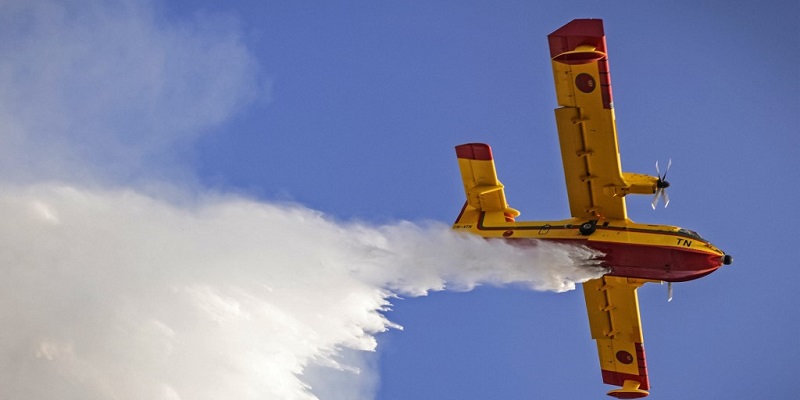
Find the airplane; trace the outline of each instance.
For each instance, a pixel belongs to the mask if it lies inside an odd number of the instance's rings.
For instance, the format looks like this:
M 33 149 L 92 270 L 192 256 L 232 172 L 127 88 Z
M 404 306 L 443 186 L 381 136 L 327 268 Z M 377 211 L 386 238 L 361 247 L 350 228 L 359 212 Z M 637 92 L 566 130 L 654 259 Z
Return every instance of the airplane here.
M 620 399 L 642 398 L 649 394 L 650 385 L 646 363 L 637 293 L 638 288 L 648 282 L 666 282 L 670 284 L 703 277 L 732 262 L 733 258 L 693 231 L 674 226 L 634 223 L 627 215 L 625 196 L 635 194 L 654 196 L 652 208 L 661 200 L 668 204 L 666 172 L 662 175 L 656 162 L 656 175 L 622 172 L 619 151 L 603 21 L 599 19 L 575 19 L 548 35 L 558 106 L 555 112 L 571 218 L 549 221 L 515 221 L 520 212 L 508 205 L 502 183 L 498 180 L 491 147 L 482 143 L 461 144 L 455 148 L 467 200 L 452 228 L 457 231 L 518 242 L 544 240 L 583 245 L 602 253 L 601 264 L 608 271 L 604 276 L 582 283 L 592 338 L 596 341 L 603 383 L 620 387 L 607 394 Z

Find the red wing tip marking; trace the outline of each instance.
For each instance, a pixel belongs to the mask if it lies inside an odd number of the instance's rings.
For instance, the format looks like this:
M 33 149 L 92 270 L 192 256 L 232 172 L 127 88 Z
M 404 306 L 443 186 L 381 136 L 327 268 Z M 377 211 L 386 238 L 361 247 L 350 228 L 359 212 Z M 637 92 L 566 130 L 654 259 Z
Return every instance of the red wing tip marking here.
M 627 374 L 619 372 L 606 370 L 601 370 L 602 375 L 604 383 L 617 386 L 623 386 L 626 380 L 638 382 L 640 386 L 639 385 L 639 389 L 648 390 L 649 388 L 649 380 L 647 375 L 637 375 Z
M 489 145 L 481 143 L 469 143 L 465 144 L 459 145 L 455 147 L 457 156 L 459 158 L 465 159 L 480 160 L 493 160 L 491 149 Z
M 614 397 L 620 399 L 632 399 L 643 398 L 649 395 L 647 393 L 631 392 L 617 392 L 615 393 L 609 393 L 609 396 Z
M 607 53 L 603 24 L 602 19 L 577 19 L 570 22 L 553 32 L 548 37 L 551 58 L 554 58 L 565 53 L 573 51 L 579 46 L 584 45 L 590 45 L 595 48 L 595 52 L 603 53 Z M 577 57 L 586 57 L 590 56 L 588 53 Z M 593 57 L 598 55 L 595 53 Z
M 600 38 L 604 37 L 603 19 L 574 19 L 551 33 L 548 37 L 593 37 Z
M 553 57 L 553 60 L 570 65 L 577 65 L 586 64 L 599 61 L 606 57 L 606 54 L 598 51 L 569 51 L 564 53 L 561 53 Z

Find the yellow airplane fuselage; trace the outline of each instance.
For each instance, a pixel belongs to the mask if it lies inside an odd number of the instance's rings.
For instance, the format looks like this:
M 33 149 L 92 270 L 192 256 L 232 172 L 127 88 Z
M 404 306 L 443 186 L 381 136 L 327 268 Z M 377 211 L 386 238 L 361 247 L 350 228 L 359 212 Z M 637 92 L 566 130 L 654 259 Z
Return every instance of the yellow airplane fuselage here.
M 590 221 L 575 218 L 551 221 L 514 221 L 512 216 L 501 212 L 486 212 L 465 206 L 452 228 L 458 231 L 467 232 L 489 238 L 500 238 L 510 240 L 546 240 L 583 245 L 603 253 L 601 265 L 609 269 L 609 275 L 672 282 L 687 281 L 707 275 L 730 261 L 730 257 L 694 232 L 674 226 L 636 223 L 630 220 Z

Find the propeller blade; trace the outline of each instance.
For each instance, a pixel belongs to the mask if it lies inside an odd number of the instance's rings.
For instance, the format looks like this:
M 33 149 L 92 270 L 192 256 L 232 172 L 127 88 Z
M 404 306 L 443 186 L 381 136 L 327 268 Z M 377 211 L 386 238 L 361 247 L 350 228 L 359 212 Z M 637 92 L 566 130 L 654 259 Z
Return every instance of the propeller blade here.
M 664 201 L 664 207 L 666 208 L 668 205 L 670 201 L 666 189 L 661 189 L 661 196 Z
M 655 210 L 657 206 L 660 194 L 663 197 L 662 193 L 664 193 L 664 189 L 662 188 L 657 188 L 651 204 L 651 207 Z
M 664 180 L 671 166 L 672 162 L 671 157 L 668 161 L 668 165 L 663 176 L 661 175 L 659 166 L 658 161 L 655 162 L 655 166 L 657 173 L 658 177 L 659 177 Z
M 672 163 L 671 157 L 668 162 L 668 164 L 663 176 L 661 178 L 662 181 L 665 181 L 668 173 Z

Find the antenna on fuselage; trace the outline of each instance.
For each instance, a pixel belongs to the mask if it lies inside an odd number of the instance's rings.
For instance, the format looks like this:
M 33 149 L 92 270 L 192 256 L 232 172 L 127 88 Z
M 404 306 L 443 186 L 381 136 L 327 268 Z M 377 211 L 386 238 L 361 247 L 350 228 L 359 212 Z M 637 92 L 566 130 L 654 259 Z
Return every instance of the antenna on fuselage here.
M 673 287 L 672 282 L 668 282 L 668 302 L 671 302 L 673 298 Z
M 672 282 L 666 282 L 667 284 L 668 303 L 669 302 L 671 302 L 673 298 L 673 289 Z M 665 281 L 661 281 L 662 286 L 665 282 Z

